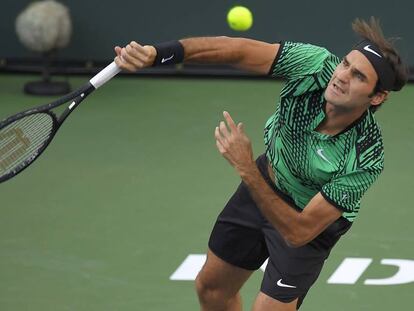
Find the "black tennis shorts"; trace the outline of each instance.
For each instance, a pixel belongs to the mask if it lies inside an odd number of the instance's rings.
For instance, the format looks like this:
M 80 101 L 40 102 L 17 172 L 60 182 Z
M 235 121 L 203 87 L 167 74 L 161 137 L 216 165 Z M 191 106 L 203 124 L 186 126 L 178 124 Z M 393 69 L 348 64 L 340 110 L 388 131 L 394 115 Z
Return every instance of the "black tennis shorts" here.
M 351 223 L 342 217 L 332 224 L 315 239 L 302 247 L 294 248 L 288 246 L 280 234 L 263 216 L 248 192 L 246 185 L 242 182 L 223 210 L 218 217 L 211 234 L 209 242 L 209 248 L 216 256 L 233 265 L 249 270 L 258 270 L 268 257 L 269 259 L 260 290 L 267 295 L 282 302 L 290 302 L 299 297 L 297 308 L 299 308 L 309 289 L 319 276 L 322 267 L 332 248 L 339 239 L 350 227 Z M 270 184 L 277 194 L 283 198 L 291 207 L 300 210 L 293 204 L 291 199 L 276 190 L 267 170 L 268 162 L 265 155 L 261 155 L 256 161 L 258 167 L 266 181 Z

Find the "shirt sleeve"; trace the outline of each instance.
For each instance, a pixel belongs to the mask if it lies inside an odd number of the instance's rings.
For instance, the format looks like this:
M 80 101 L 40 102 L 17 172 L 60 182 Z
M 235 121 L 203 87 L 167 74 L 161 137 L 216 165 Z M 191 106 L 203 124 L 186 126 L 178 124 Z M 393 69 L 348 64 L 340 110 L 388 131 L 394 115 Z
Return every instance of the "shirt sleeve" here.
M 330 181 L 322 187 L 321 193 L 325 199 L 338 208 L 344 211 L 343 216 L 352 222 L 359 212 L 361 199 L 366 192 L 376 180 L 382 172 L 384 167 L 384 148 L 381 133 L 379 128 L 372 113 L 368 112 L 363 122 L 361 122 L 355 127 L 358 137 L 355 142 L 354 152 L 348 156 L 349 161 L 344 166 L 342 172 L 338 172 Z
M 291 80 L 306 76 L 315 74 L 321 71 L 327 59 L 329 59 L 332 55 L 327 49 L 310 44 L 285 41 L 287 42 L 281 42 L 278 54 L 270 70 L 269 74 L 273 77 L 286 78 L 284 79 Z
M 328 183 L 322 187 L 321 193 L 326 200 L 338 208 L 343 211 L 343 216 L 352 222 L 356 216 L 360 208 L 360 204 L 362 197 L 379 176 L 383 169 L 383 163 L 381 160 L 380 164 L 369 169 L 361 169 L 350 172 L 346 174 L 335 177 Z

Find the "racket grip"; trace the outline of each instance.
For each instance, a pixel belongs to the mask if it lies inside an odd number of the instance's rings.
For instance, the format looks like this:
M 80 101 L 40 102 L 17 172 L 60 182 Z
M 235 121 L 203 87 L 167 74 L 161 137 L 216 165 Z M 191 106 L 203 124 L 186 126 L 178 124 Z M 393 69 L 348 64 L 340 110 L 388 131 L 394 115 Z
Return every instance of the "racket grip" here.
M 98 88 L 107 82 L 122 70 L 115 64 L 115 62 L 113 62 L 107 66 L 97 74 L 89 81 L 94 87 L 96 89 Z

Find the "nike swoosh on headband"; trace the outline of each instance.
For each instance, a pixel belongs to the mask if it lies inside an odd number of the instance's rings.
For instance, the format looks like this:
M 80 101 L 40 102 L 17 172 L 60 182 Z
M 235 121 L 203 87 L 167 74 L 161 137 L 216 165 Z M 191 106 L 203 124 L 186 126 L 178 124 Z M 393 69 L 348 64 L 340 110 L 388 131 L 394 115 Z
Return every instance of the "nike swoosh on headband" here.
M 370 52 L 376 55 L 381 58 L 383 57 L 378 53 L 372 49 L 371 50 L 370 45 L 366 45 L 363 49 L 366 51 Z

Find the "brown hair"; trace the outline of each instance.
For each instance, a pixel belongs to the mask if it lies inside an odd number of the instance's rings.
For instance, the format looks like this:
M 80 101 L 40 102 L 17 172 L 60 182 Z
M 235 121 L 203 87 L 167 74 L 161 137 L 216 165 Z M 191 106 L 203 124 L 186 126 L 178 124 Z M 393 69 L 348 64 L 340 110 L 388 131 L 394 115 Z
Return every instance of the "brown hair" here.
M 382 31 L 379 20 L 375 17 L 371 17 L 368 22 L 364 20 L 357 18 L 353 21 L 352 26 L 353 31 L 362 38 L 367 39 L 376 44 L 381 51 L 387 61 L 388 61 L 395 73 L 395 79 L 393 91 L 399 91 L 406 83 L 408 79 L 408 69 L 402 62 L 401 58 L 393 44 L 396 40 L 396 38 L 385 38 Z M 377 84 L 373 91 L 372 96 L 378 92 L 384 91 L 377 81 Z M 370 110 L 374 112 L 378 109 L 380 105 L 376 106 L 371 106 Z

